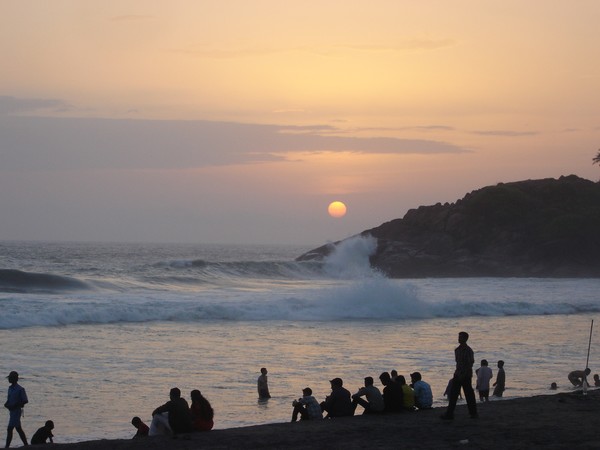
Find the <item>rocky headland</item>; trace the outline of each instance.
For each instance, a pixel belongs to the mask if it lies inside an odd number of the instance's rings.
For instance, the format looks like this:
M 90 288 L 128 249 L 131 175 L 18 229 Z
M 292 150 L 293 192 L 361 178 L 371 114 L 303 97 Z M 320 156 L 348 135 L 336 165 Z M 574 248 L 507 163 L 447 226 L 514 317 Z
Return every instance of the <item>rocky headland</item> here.
M 490 276 L 497 277 L 600 277 L 600 183 L 570 175 L 554 179 L 527 180 L 488 186 L 471 192 L 453 203 L 437 204 L 409 210 L 403 217 L 362 232 L 362 236 L 369 235 L 377 239 L 377 249 L 370 259 L 371 266 L 393 278 Z M 321 260 L 343 241 L 339 241 L 312 250 L 298 257 L 298 261 Z

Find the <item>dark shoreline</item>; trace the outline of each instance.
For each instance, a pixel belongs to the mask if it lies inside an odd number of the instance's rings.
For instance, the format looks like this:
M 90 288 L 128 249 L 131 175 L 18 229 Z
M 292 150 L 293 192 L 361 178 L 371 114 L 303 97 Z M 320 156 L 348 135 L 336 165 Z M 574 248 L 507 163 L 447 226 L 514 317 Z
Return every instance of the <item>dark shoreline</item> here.
M 66 450 L 141 449 L 251 449 L 274 448 L 299 449 L 390 449 L 395 448 L 418 449 L 474 448 L 481 449 L 529 449 L 533 448 L 558 449 L 600 449 L 600 390 L 589 390 L 585 397 L 581 392 L 564 393 L 506 400 L 497 400 L 484 404 L 478 403 L 479 419 L 470 419 L 465 405 L 458 405 L 454 421 L 449 422 L 439 419 L 445 408 L 383 416 L 359 416 L 312 422 L 282 423 L 216 430 L 206 433 L 197 433 L 175 439 L 159 437 L 131 440 L 99 440 L 68 444 L 53 444 L 45 448 L 61 447 Z

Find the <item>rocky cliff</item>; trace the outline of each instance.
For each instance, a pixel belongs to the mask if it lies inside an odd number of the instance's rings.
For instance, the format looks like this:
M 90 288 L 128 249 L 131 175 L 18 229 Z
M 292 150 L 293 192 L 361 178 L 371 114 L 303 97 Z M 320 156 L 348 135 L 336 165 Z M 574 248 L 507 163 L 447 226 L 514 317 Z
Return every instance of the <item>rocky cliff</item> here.
M 377 239 L 377 250 L 371 258 L 371 265 L 392 277 L 452 277 L 475 276 L 556 277 L 600 277 L 600 184 L 571 175 L 553 179 L 530 180 L 494 185 L 473 191 L 454 203 L 438 204 L 409 210 L 403 218 L 390 221 L 370 230 L 363 231 L 360 235 L 371 235 Z M 341 241 L 318 248 L 300 256 L 297 260 L 318 260 L 329 254 Z

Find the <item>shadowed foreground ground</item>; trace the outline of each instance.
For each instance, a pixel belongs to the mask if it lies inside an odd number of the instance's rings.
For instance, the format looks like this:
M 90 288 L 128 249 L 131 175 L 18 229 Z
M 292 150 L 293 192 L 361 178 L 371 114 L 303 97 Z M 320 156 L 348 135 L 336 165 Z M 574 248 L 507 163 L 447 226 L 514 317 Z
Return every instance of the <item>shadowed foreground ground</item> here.
M 593 390 L 586 397 L 579 393 L 564 393 L 511 400 L 495 401 L 485 404 L 479 403 L 479 419 L 470 419 L 464 404 L 457 407 L 454 422 L 442 421 L 439 417 L 443 408 L 404 414 L 384 416 L 359 416 L 315 422 L 305 422 L 274 424 L 211 431 L 207 433 L 198 433 L 176 439 L 157 437 L 135 440 L 109 440 L 93 441 L 70 444 L 56 444 L 44 447 L 68 450 L 133 449 L 260 449 L 264 448 L 291 449 L 372 449 L 395 448 L 418 449 L 472 448 L 483 449 L 529 449 L 534 448 L 557 449 L 600 449 L 600 390 Z

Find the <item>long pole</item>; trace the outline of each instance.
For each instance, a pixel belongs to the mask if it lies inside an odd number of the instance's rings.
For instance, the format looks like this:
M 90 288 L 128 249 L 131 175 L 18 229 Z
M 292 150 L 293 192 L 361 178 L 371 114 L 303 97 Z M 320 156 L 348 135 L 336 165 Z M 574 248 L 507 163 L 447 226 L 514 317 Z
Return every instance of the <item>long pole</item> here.
M 590 351 L 593 326 L 593 318 L 591 322 L 591 323 L 589 340 L 586 364 L 584 375 L 582 381 L 582 392 L 584 396 L 587 396 L 587 389 L 588 387 L 587 376 L 586 372 L 589 370 L 588 368 Z
M 592 335 L 593 325 L 593 320 L 592 318 L 591 324 L 590 331 L 588 348 L 586 364 L 585 368 L 587 369 L 588 368 L 590 352 Z

